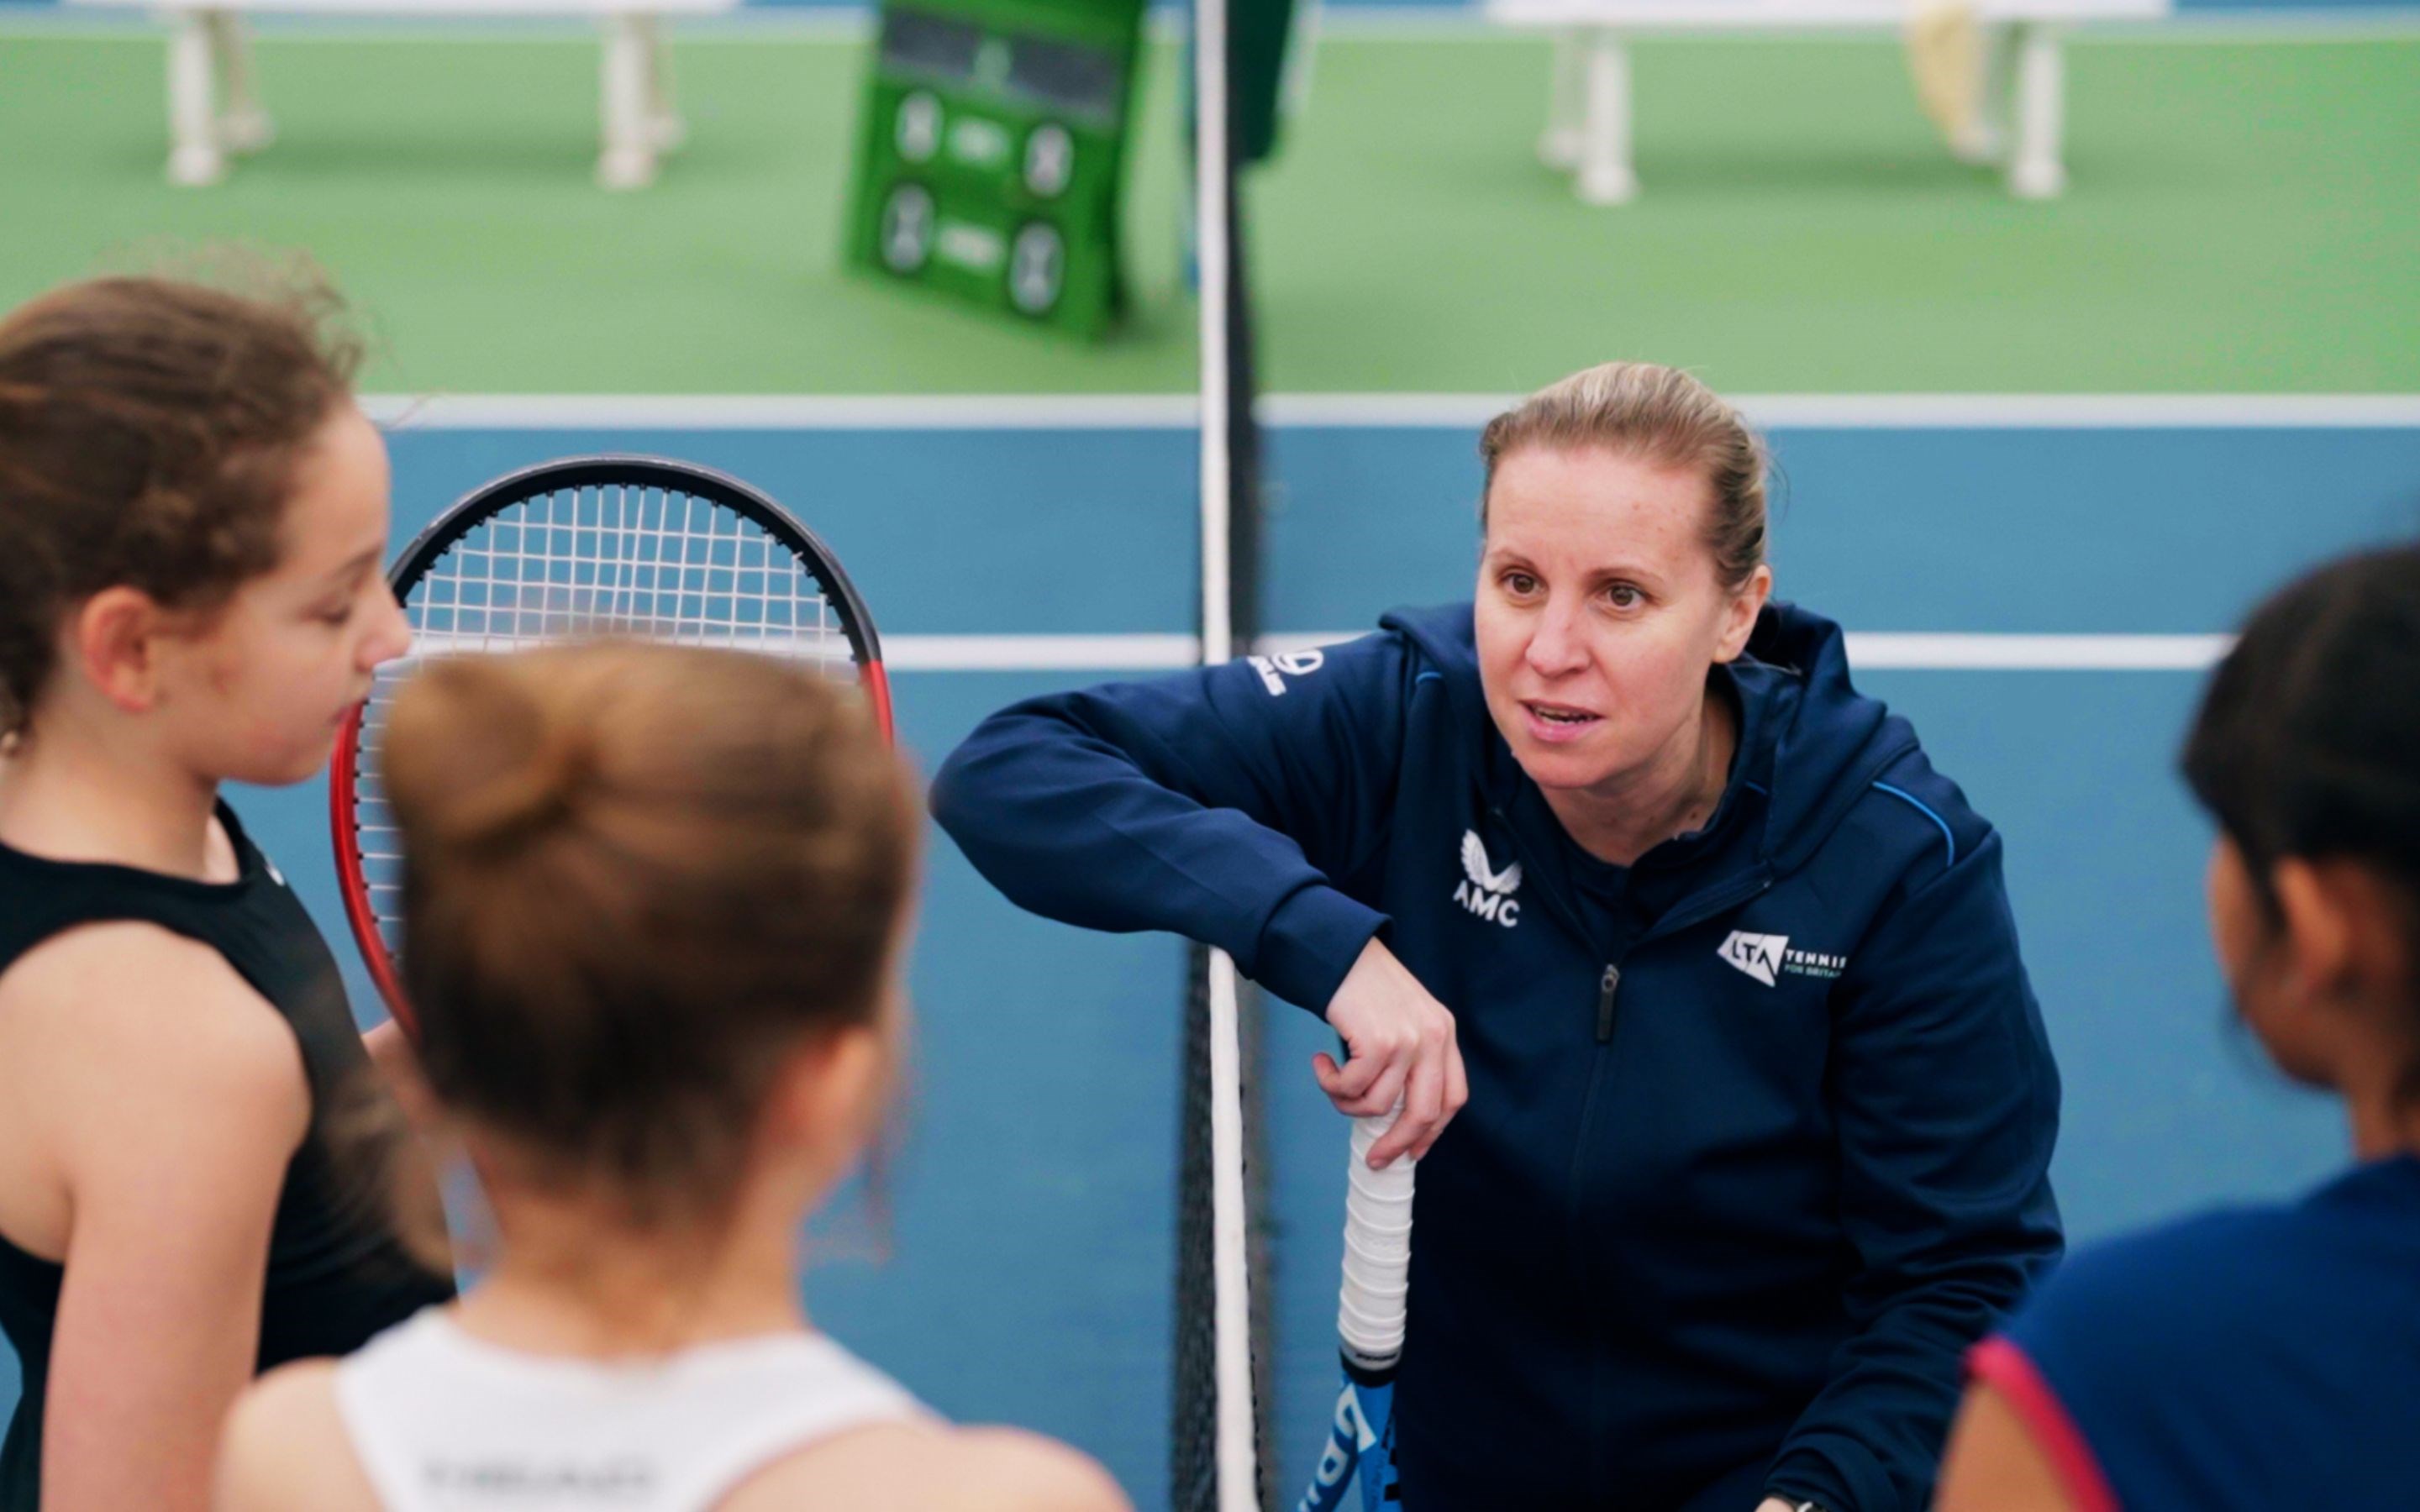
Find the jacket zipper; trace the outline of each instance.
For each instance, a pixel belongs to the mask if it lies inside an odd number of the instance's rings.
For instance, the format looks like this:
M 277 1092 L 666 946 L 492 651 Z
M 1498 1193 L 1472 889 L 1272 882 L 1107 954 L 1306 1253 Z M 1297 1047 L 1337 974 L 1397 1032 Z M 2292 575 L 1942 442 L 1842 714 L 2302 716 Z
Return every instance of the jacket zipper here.
M 1762 866 L 1738 885 L 1689 900 L 1626 948 L 1633 950 L 1652 940 L 1691 926 L 1768 889 L 1773 885 L 1769 871 Z M 1594 1042 L 1600 1046 L 1611 1043 L 1614 1010 L 1621 979 L 1619 962 L 1607 962 L 1601 976 L 1594 1017 Z M 1590 933 L 1576 917 L 1568 911 L 1561 898 L 1541 879 L 1540 895 L 1579 939 L 1586 940 Z M 1490 805 L 1490 813 L 1511 833 L 1516 856 L 1534 865 L 1536 858 L 1527 856 L 1522 834 L 1502 807 Z

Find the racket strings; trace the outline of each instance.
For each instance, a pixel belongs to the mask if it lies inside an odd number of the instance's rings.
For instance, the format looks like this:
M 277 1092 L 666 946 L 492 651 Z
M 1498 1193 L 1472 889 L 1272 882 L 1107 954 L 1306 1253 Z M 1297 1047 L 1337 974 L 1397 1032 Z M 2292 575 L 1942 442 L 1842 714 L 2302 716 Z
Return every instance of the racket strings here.
M 499 653 L 580 637 L 623 634 L 680 644 L 757 652 L 810 661 L 834 679 L 856 686 L 861 672 L 844 598 L 818 577 L 814 563 L 752 518 L 716 501 L 671 488 L 608 484 L 540 493 L 492 510 L 401 590 L 412 642 L 407 656 L 380 669 L 363 715 L 353 761 L 354 823 L 363 886 L 376 927 L 391 957 L 399 957 L 402 893 L 401 841 L 379 779 L 380 751 L 394 694 L 422 660 L 448 655 Z
M 414 656 L 500 650 L 583 634 L 620 632 L 691 644 L 765 651 L 816 660 L 838 678 L 855 679 L 854 656 L 839 608 L 805 561 L 751 519 L 714 502 L 672 491 L 609 486 L 537 496 L 500 511 L 451 547 L 412 589 L 405 606 L 414 627 Z

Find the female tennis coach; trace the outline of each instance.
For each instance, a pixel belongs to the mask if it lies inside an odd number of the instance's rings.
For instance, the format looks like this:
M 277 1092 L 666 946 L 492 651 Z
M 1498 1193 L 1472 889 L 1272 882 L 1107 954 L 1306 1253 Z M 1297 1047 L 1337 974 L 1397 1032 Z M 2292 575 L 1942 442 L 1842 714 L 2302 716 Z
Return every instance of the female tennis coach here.
M 1343 1111 L 1407 1110 L 1376 1158 L 1420 1153 L 1406 1350 L 1396 1398 L 1404 1498 L 1415 1511 L 1575 1508 L 1916 1512 L 1927 1503 L 1966 1350 L 2062 1248 L 2047 1172 L 2056 1125 L 2057 1077 L 2019 956 L 1994 831 L 1928 763 L 1910 726 L 1853 688 L 1838 625 L 1769 598 L 1762 447 L 1733 409 L 1683 373 L 1614 363 L 1575 375 L 1490 423 L 1476 603 L 1386 616 L 1378 633 L 1312 656 L 1260 659 L 1023 702 L 985 721 L 941 769 L 933 807 L 973 863 L 1021 906 L 1094 929 L 1169 929 L 1224 949 L 1262 985 L 1324 1012 L 1350 1053 L 1314 1071 Z

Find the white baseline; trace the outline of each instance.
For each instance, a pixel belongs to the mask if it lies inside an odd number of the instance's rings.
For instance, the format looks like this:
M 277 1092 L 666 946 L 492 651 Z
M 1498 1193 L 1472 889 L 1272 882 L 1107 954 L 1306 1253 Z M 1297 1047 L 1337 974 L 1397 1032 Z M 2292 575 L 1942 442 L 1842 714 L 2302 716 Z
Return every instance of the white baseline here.
M 505 394 L 368 395 L 362 401 L 373 420 L 398 431 L 530 429 L 576 430 L 1191 430 L 1200 424 L 1196 394 L 786 395 Z M 1756 424 L 1785 429 L 2267 429 L 2420 428 L 2420 393 L 2265 394 L 1797 393 L 1740 395 L 1735 402 Z M 1278 427 L 1476 429 L 1520 396 L 1490 393 L 1295 393 L 1265 395 L 1257 409 L 1260 421 Z
M 1849 661 L 1859 670 L 2038 671 L 2201 671 L 2215 664 L 2232 642 L 2229 636 L 2183 634 L 2029 634 L 1851 632 L 1848 637 Z M 1087 671 L 1107 672 L 1172 671 L 1196 666 L 1201 649 L 1197 638 L 1186 634 L 1071 635 L 894 635 L 883 637 L 884 664 L 894 671 Z M 1353 640 L 1364 631 L 1280 633 L 1260 638 L 1255 649 L 1266 653 L 1295 651 Z

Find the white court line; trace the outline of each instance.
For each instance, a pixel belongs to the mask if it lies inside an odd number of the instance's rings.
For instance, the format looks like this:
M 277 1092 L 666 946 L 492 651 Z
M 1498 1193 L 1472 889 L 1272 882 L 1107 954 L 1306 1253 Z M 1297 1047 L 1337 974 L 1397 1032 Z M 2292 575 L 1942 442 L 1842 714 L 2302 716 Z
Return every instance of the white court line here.
M 2420 428 L 2420 393 L 2283 394 L 1749 393 L 1731 396 L 1745 415 L 1761 427 L 1833 429 Z M 1264 402 L 1263 418 L 1270 424 L 1299 426 L 1477 428 L 1515 400 L 1512 395 L 1444 393 L 1359 394 L 1274 394 Z
M 575 429 L 656 428 L 687 430 L 1097 429 L 1192 429 L 1197 425 L 1198 401 L 1190 393 L 1171 394 L 735 395 L 554 394 L 364 395 L 361 402 L 372 420 L 399 430 Z
M 2232 642 L 2226 635 L 1849 632 L 1847 648 L 1853 668 L 1863 670 L 2073 671 L 2200 671 L 2214 664 Z M 1191 634 L 894 635 L 883 638 L 884 663 L 891 671 L 922 672 L 1144 671 L 1190 669 L 1200 661 L 1200 640 Z M 1351 640 L 1368 632 L 1337 630 L 1275 634 L 1258 638 L 1254 649 L 1266 654 L 1295 652 Z M 430 656 L 458 652 L 513 649 L 519 642 L 504 637 L 492 647 L 479 635 L 452 638 L 424 634 L 413 640 L 412 656 Z M 737 640 L 694 641 L 751 650 L 783 651 L 780 642 Z
M 888 670 L 912 671 L 1113 671 L 1175 670 L 1193 667 L 1199 660 L 1199 637 L 1182 633 L 1112 635 L 887 635 L 882 638 L 883 661 Z
M 2195 634 L 2067 634 L 1849 631 L 1846 637 L 1850 665 L 1856 670 L 2079 671 L 2202 671 L 2215 664 L 2232 643 L 2232 636 Z M 1362 632 L 1335 631 L 1264 636 L 1256 643 L 1261 651 L 1275 652 L 1308 649 L 1353 639 Z
M 1847 650 L 1852 668 L 1862 670 L 1994 671 L 2201 671 L 2214 665 L 2232 644 L 2231 635 L 2129 634 L 1904 633 L 1848 632 Z
M 1194 429 L 1199 401 L 1192 393 L 1169 394 L 956 395 L 365 395 L 364 406 L 378 422 L 404 431 L 516 429 L 832 430 L 952 429 L 996 430 Z M 1734 400 L 1757 424 L 1773 427 L 1844 429 L 2420 428 L 2420 393 L 2273 394 L 1738 394 Z M 1291 427 L 1476 429 L 1517 396 L 1483 393 L 1269 394 L 1258 407 L 1264 423 Z
M 2200 671 L 2214 664 L 2231 643 L 2230 636 L 2158 634 L 2028 634 L 1849 632 L 1848 650 L 1852 667 L 1860 670 L 2050 671 Z M 1187 669 L 1198 661 L 1199 641 L 1188 634 L 1128 635 L 895 635 L 883 638 L 885 666 L 900 671 L 1146 671 Z M 1264 654 L 1298 651 L 1354 640 L 1366 631 L 1324 631 L 1263 636 L 1255 644 Z

